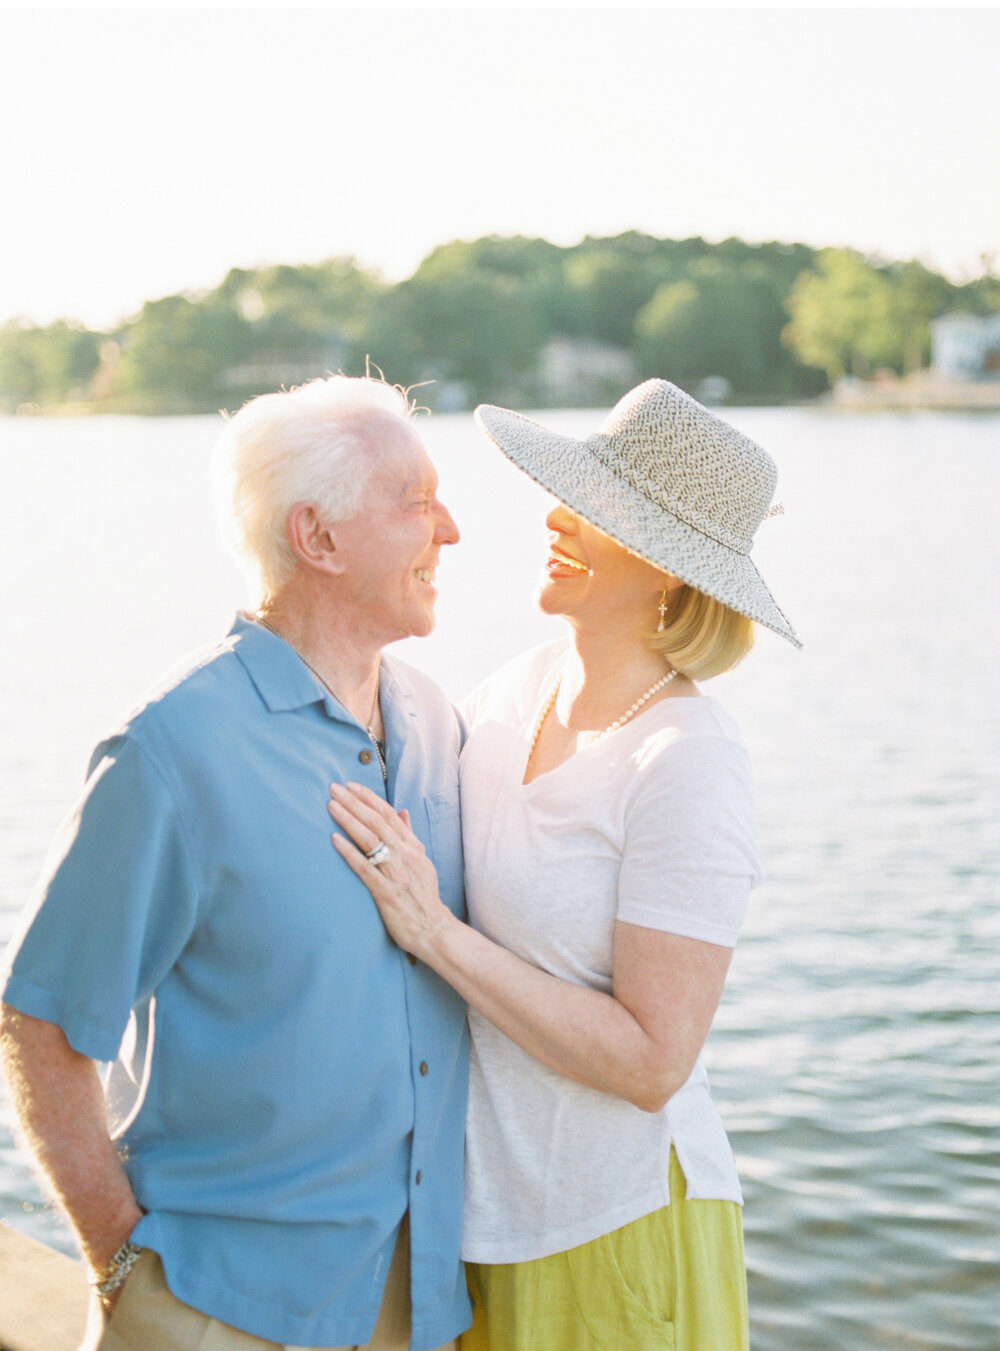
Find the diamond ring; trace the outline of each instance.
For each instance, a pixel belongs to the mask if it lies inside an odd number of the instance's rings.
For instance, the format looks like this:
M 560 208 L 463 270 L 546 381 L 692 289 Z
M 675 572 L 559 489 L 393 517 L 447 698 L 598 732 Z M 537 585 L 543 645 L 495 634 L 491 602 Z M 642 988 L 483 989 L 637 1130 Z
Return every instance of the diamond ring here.
M 373 850 L 365 855 L 368 861 L 372 863 L 375 867 L 379 867 L 389 860 L 391 855 L 391 851 L 384 841 L 379 840 Z

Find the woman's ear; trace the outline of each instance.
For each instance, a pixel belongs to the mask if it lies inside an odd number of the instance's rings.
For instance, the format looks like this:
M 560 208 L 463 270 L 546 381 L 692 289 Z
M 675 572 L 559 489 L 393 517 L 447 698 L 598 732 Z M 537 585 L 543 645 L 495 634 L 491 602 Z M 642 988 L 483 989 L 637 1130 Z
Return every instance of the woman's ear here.
M 660 571 L 657 588 L 657 596 L 666 593 L 670 601 L 675 601 L 687 584 L 672 574 Z
M 340 555 L 333 527 L 323 522 L 313 502 L 304 501 L 293 504 L 286 516 L 286 535 L 290 546 L 297 559 L 308 566 L 330 573 L 339 573 L 343 571 L 343 561 Z

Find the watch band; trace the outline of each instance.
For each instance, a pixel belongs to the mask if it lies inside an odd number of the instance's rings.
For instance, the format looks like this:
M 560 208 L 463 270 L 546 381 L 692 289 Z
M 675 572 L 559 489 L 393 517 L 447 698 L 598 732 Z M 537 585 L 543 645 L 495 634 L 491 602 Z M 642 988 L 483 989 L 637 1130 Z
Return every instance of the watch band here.
M 109 1297 L 118 1291 L 128 1277 L 144 1250 L 127 1239 L 113 1255 L 102 1271 L 91 1273 L 87 1281 L 101 1299 Z

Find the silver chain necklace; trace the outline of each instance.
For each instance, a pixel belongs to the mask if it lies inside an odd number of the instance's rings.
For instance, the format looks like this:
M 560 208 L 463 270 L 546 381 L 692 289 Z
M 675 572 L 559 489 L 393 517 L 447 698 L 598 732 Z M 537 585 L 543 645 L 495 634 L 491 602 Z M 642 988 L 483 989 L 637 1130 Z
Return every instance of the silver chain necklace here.
M 372 725 L 378 705 L 380 689 L 380 673 L 377 671 L 375 690 L 368 721 L 363 727 L 375 750 L 384 783 L 387 787 L 387 772 L 386 743 L 375 735 Z M 343 708 L 348 707 L 324 677 L 308 659 L 258 612 L 254 616 L 256 622 L 282 641 L 290 648 L 322 685 Z

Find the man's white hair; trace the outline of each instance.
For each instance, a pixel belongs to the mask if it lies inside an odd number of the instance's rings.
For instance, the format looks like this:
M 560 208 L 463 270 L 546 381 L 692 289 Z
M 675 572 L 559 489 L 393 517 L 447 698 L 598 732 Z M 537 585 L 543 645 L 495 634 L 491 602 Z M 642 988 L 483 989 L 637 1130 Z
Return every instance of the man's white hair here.
M 258 605 L 267 601 L 290 578 L 295 560 L 284 528 L 288 511 L 298 501 L 314 502 L 322 519 L 332 522 L 349 519 L 360 508 L 372 467 L 371 442 L 364 425 L 371 414 L 386 415 L 408 422 L 414 410 L 405 391 L 382 380 L 338 375 L 309 382 L 292 390 L 257 396 L 229 420 L 216 446 L 213 465 L 216 501 L 224 537 L 256 588 Z

